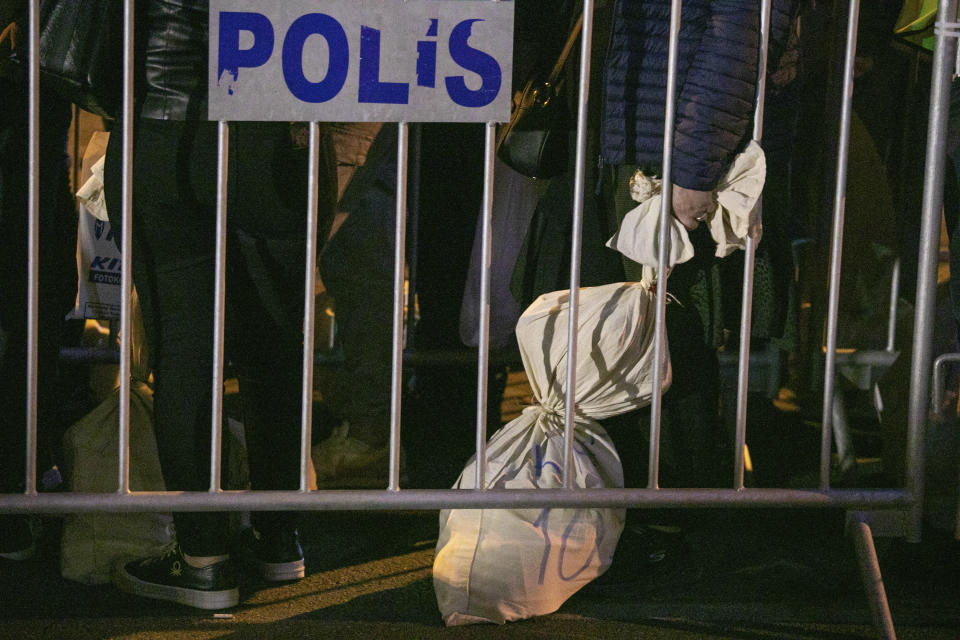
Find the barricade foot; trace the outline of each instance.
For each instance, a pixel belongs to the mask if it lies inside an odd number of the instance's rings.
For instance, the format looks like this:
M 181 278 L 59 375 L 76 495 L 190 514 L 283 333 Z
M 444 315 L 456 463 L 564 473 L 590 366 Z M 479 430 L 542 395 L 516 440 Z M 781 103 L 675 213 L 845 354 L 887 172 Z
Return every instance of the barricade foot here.
M 849 531 L 853 538 L 861 577 L 869 602 L 877 637 L 886 640 L 896 640 L 896 636 L 875 548 L 872 532 L 862 513 L 850 513 Z

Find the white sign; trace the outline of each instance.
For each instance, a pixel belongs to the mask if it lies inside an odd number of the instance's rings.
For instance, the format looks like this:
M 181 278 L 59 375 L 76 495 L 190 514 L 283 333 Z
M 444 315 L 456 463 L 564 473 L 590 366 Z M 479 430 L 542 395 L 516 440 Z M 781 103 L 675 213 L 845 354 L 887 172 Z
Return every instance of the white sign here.
M 513 1 L 480 0 L 292 0 L 274 3 L 257 0 L 210 0 L 209 119 L 220 120 L 417 122 L 422 121 L 469 122 L 508 121 L 510 113 L 512 63 Z

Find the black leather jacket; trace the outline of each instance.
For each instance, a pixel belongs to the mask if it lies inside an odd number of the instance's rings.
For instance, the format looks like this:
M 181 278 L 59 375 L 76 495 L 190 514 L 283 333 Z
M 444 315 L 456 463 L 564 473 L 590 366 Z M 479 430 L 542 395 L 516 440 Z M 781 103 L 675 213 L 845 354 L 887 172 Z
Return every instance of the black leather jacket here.
M 140 102 L 140 117 L 165 120 L 203 120 L 207 118 L 208 0 L 149 0 L 137 5 L 137 33 L 134 39 L 137 43 L 138 95 Z

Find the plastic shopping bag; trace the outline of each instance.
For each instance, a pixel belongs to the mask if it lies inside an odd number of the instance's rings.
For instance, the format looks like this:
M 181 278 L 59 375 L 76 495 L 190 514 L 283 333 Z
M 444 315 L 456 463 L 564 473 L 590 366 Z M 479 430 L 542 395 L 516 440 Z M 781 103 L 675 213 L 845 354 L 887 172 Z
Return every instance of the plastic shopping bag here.
M 113 234 L 113 230 L 106 216 L 106 205 L 103 195 L 103 159 L 109 136 L 107 132 L 98 131 L 94 133 L 84 152 L 82 175 L 85 183 L 78 193 L 79 205 L 77 254 L 78 291 L 74 309 L 68 314 L 68 318 L 119 319 L 121 300 L 121 255 Z
M 625 520 L 623 508 L 555 508 L 551 509 L 457 509 L 441 511 L 439 539 L 433 569 L 434 586 L 440 611 L 447 626 L 487 621 L 498 623 L 551 613 L 561 606 L 572 594 L 608 569 Z M 648 282 L 616 284 L 580 289 L 575 397 L 578 405 L 574 429 L 573 483 L 576 488 L 623 487 L 622 465 L 611 441 L 597 420 L 630 411 L 650 403 L 655 363 L 653 314 L 655 297 Z M 563 291 L 542 295 L 522 315 L 516 328 L 521 355 L 537 403 L 491 436 L 487 449 L 486 486 L 491 489 L 561 488 L 569 310 L 569 292 Z M 454 488 L 474 489 L 476 460 L 469 461 Z M 671 378 L 666 348 L 660 370 L 665 386 Z

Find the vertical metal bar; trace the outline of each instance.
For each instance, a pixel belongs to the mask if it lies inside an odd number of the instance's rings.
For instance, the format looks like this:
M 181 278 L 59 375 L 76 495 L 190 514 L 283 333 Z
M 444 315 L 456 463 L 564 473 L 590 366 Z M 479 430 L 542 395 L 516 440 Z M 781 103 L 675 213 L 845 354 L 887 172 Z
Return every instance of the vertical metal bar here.
M 229 142 L 229 124 L 225 121 L 218 121 L 216 221 L 215 266 L 213 353 L 211 426 L 210 475 L 209 491 L 216 492 L 221 491 L 222 439 L 222 418 L 224 351 L 226 255 L 228 202 Z
M 28 201 L 27 330 L 26 399 L 25 494 L 36 495 L 37 462 L 38 345 L 39 295 L 39 82 L 39 0 L 30 3 L 28 14 Z
M 752 226 L 746 241 L 744 262 L 743 283 L 738 368 L 738 383 L 736 403 L 736 409 L 734 481 L 733 485 L 734 489 L 744 489 L 747 406 L 749 379 L 750 343 L 752 325 L 752 310 L 756 246 L 759 240 L 760 229 L 759 224 L 755 227 Z M 756 208 L 762 207 L 759 200 Z M 754 228 L 758 229 L 755 236 Z
M 876 553 L 871 530 L 860 514 L 859 518 L 853 523 L 852 534 L 854 540 L 861 577 L 869 601 L 875 629 L 879 637 L 889 640 L 895 640 L 896 636 Z
M 943 370 L 946 365 L 952 363 L 960 362 L 960 353 L 945 353 L 937 357 L 933 364 L 931 402 L 933 410 L 939 412 L 943 403 L 944 387 L 945 384 L 943 378 L 944 374 Z
M 134 0 L 124 0 L 123 21 L 123 63 L 122 136 L 121 271 L 120 335 L 118 457 L 118 493 L 129 493 L 130 439 L 130 399 L 132 303 L 133 149 L 134 27 Z
M 758 61 L 758 67 L 753 127 L 753 139 L 759 143 L 762 139 L 763 131 L 763 123 L 765 104 L 765 94 L 768 63 L 769 34 L 772 6 L 772 0 L 761 0 L 760 29 L 760 47 Z
M 495 148 L 496 132 L 496 122 L 487 122 L 485 132 L 484 165 L 484 181 L 482 207 L 481 257 L 482 263 L 480 286 L 477 382 L 476 455 L 476 470 L 475 487 L 484 490 L 485 486 L 487 423 L 487 406 L 490 338 L 490 287 L 492 252 L 491 246 Z
M 403 349 L 402 340 L 404 309 L 404 281 L 407 199 L 408 151 L 409 124 L 405 122 L 398 122 L 398 129 L 395 244 L 394 265 L 394 300 L 392 360 L 390 445 L 389 483 L 387 491 L 398 491 L 400 471 L 400 435 Z
M 846 37 L 846 46 L 843 81 L 843 91 L 838 149 L 837 170 L 831 240 L 831 254 L 823 399 L 820 470 L 820 489 L 830 488 L 831 449 L 836 360 L 837 317 L 839 301 L 839 283 L 841 269 L 845 200 L 852 103 L 854 62 L 856 47 L 859 0 L 850 0 Z
M 736 408 L 736 422 L 734 478 L 734 489 L 744 489 L 744 482 L 747 405 L 747 398 L 749 387 L 749 369 L 750 343 L 752 331 L 752 308 L 756 246 L 762 236 L 762 197 L 753 212 L 745 249 L 739 346 L 737 403 Z M 763 0 L 761 4 L 760 35 L 761 40 L 758 58 L 758 67 L 753 128 L 753 139 L 759 143 L 762 139 L 770 21 L 772 0 Z
M 894 350 L 896 332 L 897 316 L 897 311 L 899 296 L 900 274 L 900 268 L 901 262 L 899 257 L 895 257 L 892 268 L 890 298 L 890 305 L 888 319 L 888 330 L 886 347 L 886 351 L 891 352 Z
M 574 419 L 576 408 L 575 388 L 576 382 L 578 310 L 584 198 L 587 121 L 587 107 L 589 91 L 594 0 L 583 0 L 583 23 L 581 33 L 581 62 L 579 72 L 579 91 L 577 111 L 576 162 L 574 184 L 571 237 L 568 349 L 566 376 L 563 485 L 567 489 L 573 488 L 573 469 Z
M 915 499 L 909 524 L 908 541 L 919 542 L 922 520 L 925 464 L 923 434 L 927 411 L 929 375 L 932 355 L 932 341 L 936 293 L 941 213 L 943 203 L 944 169 L 949 108 L 952 61 L 957 44 L 954 38 L 942 32 L 942 24 L 957 19 L 957 0 L 940 0 L 931 83 L 930 109 L 926 152 L 920 246 L 919 252 L 909 409 L 906 482 L 908 491 Z
M 672 212 L 672 163 L 676 108 L 677 73 L 678 69 L 678 45 L 682 0 L 672 0 L 669 39 L 662 167 L 662 198 L 660 216 L 655 317 L 655 328 L 653 388 L 651 403 L 650 441 L 648 475 L 648 487 L 652 489 L 659 488 L 659 468 L 663 381 L 661 364 L 666 352 L 665 333 L 666 329 L 665 320 L 667 281 L 666 264 L 670 249 L 669 223 Z
M 312 416 L 313 389 L 316 300 L 316 280 L 317 268 L 316 261 L 318 241 L 319 174 L 320 131 L 318 122 L 309 122 L 309 151 L 307 173 L 307 190 L 306 261 L 305 267 L 302 389 L 301 424 L 300 492 L 310 491 L 308 470 L 311 464 Z

